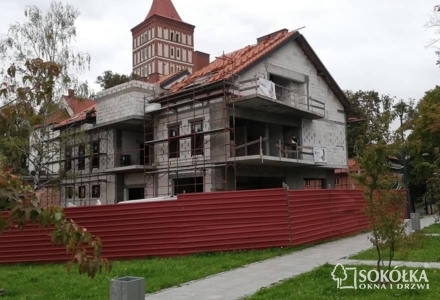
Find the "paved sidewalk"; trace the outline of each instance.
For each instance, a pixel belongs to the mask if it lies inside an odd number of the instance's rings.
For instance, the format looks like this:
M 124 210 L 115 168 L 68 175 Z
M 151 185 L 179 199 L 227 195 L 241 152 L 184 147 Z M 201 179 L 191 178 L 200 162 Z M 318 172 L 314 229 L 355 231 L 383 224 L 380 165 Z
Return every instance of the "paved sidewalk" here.
M 251 295 L 263 287 L 267 287 L 278 282 L 312 270 L 328 262 L 333 263 L 367 249 L 372 247 L 367 237 L 368 234 L 361 234 L 354 237 L 347 238 L 313 247 L 272 259 L 248 265 L 242 268 L 236 269 L 218 274 L 199 280 L 194 281 L 153 294 L 146 295 L 145 300 L 234 300 L 239 299 L 245 296 Z M 421 228 L 434 224 L 434 217 L 421 218 Z M 146 278 L 146 283 L 148 286 L 148 278 Z

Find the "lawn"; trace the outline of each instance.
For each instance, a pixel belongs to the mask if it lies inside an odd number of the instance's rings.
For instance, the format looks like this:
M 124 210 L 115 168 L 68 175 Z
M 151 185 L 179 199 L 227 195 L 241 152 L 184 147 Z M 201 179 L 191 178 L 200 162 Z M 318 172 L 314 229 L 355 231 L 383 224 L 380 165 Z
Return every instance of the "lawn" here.
M 433 233 L 440 234 L 440 224 L 436 223 L 438 224 L 433 224 L 428 227 L 425 227 L 422 231 L 426 233 Z
M 389 285 L 386 289 L 337 289 L 336 283 L 332 278 L 331 274 L 334 268 L 334 265 L 324 265 L 310 272 L 302 274 L 272 287 L 266 289 L 262 289 L 252 296 L 244 299 L 247 300 L 315 300 L 338 299 L 359 299 L 372 300 L 395 299 L 413 299 L 438 300 L 440 293 L 440 285 L 436 284 L 440 281 L 440 270 L 434 269 L 427 269 L 426 274 L 430 284 L 428 289 L 415 290 L 393 289 L 389 289 Z M 372 266 L 356 266 L 358 270 L 362 269 L 371 270 Z M 352 274 L 348 272 L 348 277 L 345 283 L 353 282 Z M 401 270 L 405 268 L 398 268 Z
M 408 244 L 402 251 L 397 251 L 393 260 L 409 261 L 424 262 L 440 262 L 440 236 L 424 236 L 420 233 L 414 235 L 417 236 L 413 242 Z M 355 255 L 350 257 L 351 259 L 370 260 L 377 260 L 377 253 L 375 249 L 371 248 L 371 249 L 361 252 Z
M 73 268 L 70 274 L 66 274 L 66 268 L 65 264 L 51 265 L 28 265 L 0 266 L 0 288 L 5 288 L 5 295 L 0 299 L 5 300 L 57 299 L 68 300 L 108 300 L 109 283 L 111 279 L 126 276 L 137 276 L 146 278 L 146 292 L 150 293 L 214 274 L 243 266 L 247 264 L 300 250 L 305 247 L 287 247 L 264 250 L 239 251 L 219 253 L 201 254 L 183 257 L 146 259 L 142 260 L 122 261 L 116 261 L 112 263 L 113 268 L 110 274 L 101 274 L 92 280 L 78 274 L 78 269 Z

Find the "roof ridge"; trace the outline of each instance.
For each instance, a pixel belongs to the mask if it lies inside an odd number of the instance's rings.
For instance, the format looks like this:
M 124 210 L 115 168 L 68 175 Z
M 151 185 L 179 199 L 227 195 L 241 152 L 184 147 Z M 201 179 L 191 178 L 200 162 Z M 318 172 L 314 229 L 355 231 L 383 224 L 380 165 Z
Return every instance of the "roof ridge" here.
M 171 0 L 153 0 L 150 10 L 145 19 L 148 19 L 156 15 L 182 22 L 183 22 Z

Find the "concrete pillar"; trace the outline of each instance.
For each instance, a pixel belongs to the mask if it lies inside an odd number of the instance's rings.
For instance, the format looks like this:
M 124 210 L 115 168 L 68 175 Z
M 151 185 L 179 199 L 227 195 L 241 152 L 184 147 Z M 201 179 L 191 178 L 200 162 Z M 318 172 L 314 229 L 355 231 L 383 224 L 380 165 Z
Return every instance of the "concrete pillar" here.
M 335 174 L 333 169 L 329 169 L 331 170 L 327 170 L 326 174 L 326 178 L 325 182 L 326 186 L 324 186 L 324 188 L 329 189 L 334 189 L 335 187 Z
M 298 168 L 287 167 L 289 168 L 286 168 L 286 183 L 289 187 L 291 189 L 303 189 L 304 187 L 304 183 L 303 172 Z
M 268 141 L 264 143 L 264 155 L 269 155 L 270 153 L 270 148 L 269 141 L 270 137 L 269 130 L 269 125 L 267 122 L 265 125 L 265 136 L 268 140 Z

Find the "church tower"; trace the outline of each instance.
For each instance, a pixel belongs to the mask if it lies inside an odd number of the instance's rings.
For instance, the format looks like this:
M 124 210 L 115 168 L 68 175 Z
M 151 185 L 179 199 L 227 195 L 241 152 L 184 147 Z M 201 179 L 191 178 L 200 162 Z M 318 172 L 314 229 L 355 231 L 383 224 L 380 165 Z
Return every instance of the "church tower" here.
M 142 77 L 146 77 L 152 74 L 167 75 L 185 69 L 192 73 L 194 68 L 193 56 L 194 52 L 194 32 L 195 26 L 183 22 L 171 0 L 153 0 L 151 8 L 144 21 L 132 29 L 133 49 L 133 72 Z

